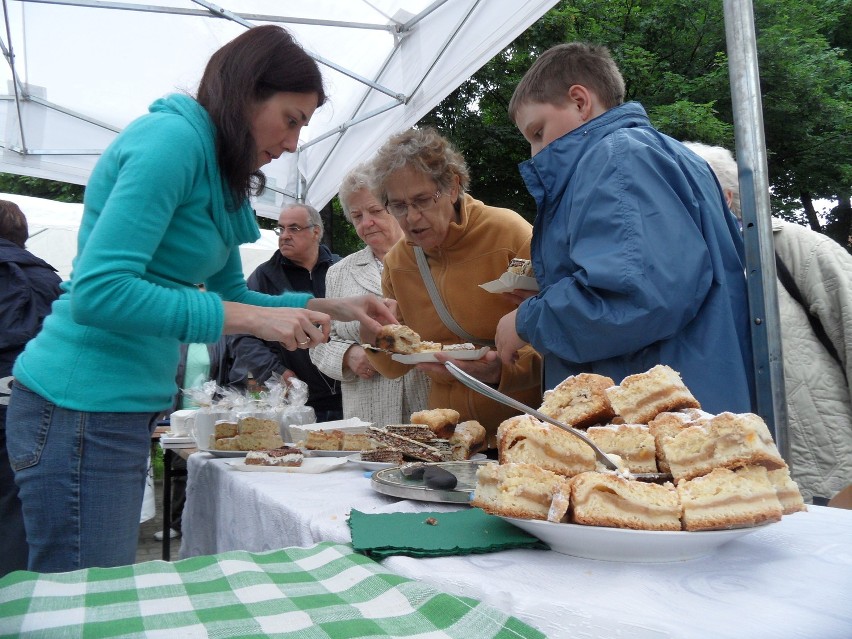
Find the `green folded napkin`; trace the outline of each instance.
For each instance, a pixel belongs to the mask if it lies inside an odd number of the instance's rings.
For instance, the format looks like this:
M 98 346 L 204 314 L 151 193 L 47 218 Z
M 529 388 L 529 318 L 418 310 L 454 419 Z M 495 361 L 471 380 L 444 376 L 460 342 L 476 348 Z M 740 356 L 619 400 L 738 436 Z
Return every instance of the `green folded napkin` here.
M 396 555 L 404 555 L 416 557 L 433 557 L 493 552 L 514 548 L 548 549 L 548 546 L 533 536 L 496 516 L 490 515 L 477 507 L 453 512 L 433 512 L 368 514 L 352 509 L 349 518 L 353 546 L 356 551 L 378 559 Z

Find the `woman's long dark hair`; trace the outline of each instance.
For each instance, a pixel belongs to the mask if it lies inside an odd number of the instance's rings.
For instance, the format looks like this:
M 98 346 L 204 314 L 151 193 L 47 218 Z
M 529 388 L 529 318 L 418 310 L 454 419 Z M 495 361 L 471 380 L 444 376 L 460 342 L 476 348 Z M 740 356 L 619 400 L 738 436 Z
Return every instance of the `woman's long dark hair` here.
M 250 130 L 249 111 L 253 103 L 266 99 L 277 92 L 316 93 L 318 108 L 326 99 L 319 67 L 285 29 L 272 25 L 265 25 L 250 29 L 216 51 L 207 64 L 198 89 L 197 99 L 210 115 L 217 131 L 216 144 L 218 161 L 223 177 L 233 196 L 233 206 L 237 206 L 253 192 L 259 194 L 265 189 L 265 177 L 261 171 L 255 168 L 257 149 Z

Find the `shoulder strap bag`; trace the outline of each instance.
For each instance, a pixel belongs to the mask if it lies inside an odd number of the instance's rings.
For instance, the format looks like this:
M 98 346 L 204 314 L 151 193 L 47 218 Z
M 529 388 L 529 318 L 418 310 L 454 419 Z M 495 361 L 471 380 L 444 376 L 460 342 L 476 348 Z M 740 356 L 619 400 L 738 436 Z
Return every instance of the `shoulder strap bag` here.
M 414 251 L 420 273 L 433 304 L 440 318 L 447 328 L 456 335 L 465 341 L 479 345 L 493 347 L 494 341 L 478 339 L 466 332 L 453 318 L 446 307 L 441 297 L 430 271 L 425 253 L 419 246 L 415 246 Z

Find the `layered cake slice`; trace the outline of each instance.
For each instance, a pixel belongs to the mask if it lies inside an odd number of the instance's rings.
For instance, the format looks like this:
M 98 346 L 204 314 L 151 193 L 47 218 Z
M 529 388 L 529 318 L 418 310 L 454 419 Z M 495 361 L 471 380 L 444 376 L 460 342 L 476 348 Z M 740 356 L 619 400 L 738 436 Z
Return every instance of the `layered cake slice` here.
M 452 434 L 460 418 L 460 414 L 456 411 L 452 409 L 432 409 L 415 412 L 411 415 L 411 422 L 414 424 L 426 425 L 434 432 L 436 436 L 442 439 L 448 439 Z
M 476 454 L 485 448 L 486 444 L 486 433 L 485 428 L 477 421 L 471 420 L 463 422 L 454 428 L 455 430 L 449 439 L 449 443 L 451 447 L 451 458 L 455 461 L 461 461 L 470 459 L 472 455 Z
M 596 374 L 583 373 L 566 378 L 554 388 L 544 392 L 543 402 L 539 410 L 550 417 L 576 428 L 583 428 L 608 421 L 616 415 L 604 390 L 614 385 L 614 381 L 608 377 Z
M 664 454 L 676 483 L 710 473 L 715 468 L 736 468 L 749 465 L 763 465 L 769 470 L 782 468 L 786 466 L 777 449 L 768 428 L 762 418 L 751 413 L 736 414 L 725 412 L 679 431 L 676 435 L 662 438 L 661 443 Z
M 783 509 L 765 468 L 761 466 L 748 466 L 734 471 L 724 468 L 718 468 L 706 475 L 678 483 L 677 489 L 683 509 L 683 521 L 685 530 L 690 531 L 737 528 L 753 526 L 761 523 L 778 521 L 782 518 Z
M 564 477 L 531 464 L 501 464 L 491 463 L 482 465 L 477 471 L 477 482 L 471 505 L 482 509 L 491 514 L 518 518 L 546 520 L 553 522 L 561 522 L 565 520 L 569 502 L 569 493 L 568 480 Z
M 437 437 L 430 427 L 424 424 L 388 424 L 385 428 L 387 432 L 400 435 L 422 442 L 429 442 L 434 441 Z
M 772 470 L 768 472 L 768 477 L 774 488 L 777 496 L 782 506 L 784 515 L 788 515 L 800 511 L 806 511 L 807 509 L 797 484 L 790 476 L 789 468 L 785 466 L 784 468 Z
M 276 449 L 257 451 L 251 451 L 247 453 L 245 460 L 245 465 L 279 466 L 282 467 L 296 467 L 301 466 L 304 458 L 301 450 L 297 448 L 285 447 Z
M 681 531 L 681 507 L 677 492 L 671 482 L 662 485 L 626 479 L 613 473 L 585 472 L 570 479 L 571 521 L 578 524 L 646 530 Z
M 411 354 L 423 352 L 438 351 L 442 350 L 442 344 L 432 342 L 422 341 L 420 335 L 407 326 L 398 324 L 390 324 L 382 327 L 377 335 L 376 342 L 376 347 L 393 353 L 406 354 Z
M 699 419 L 712 418 L 713 416 L 698 409 L 686 409 L 681 411 L 660 413 L 648 423 L 649 430 L 655 441 L 657 464 L 660 472 L 670 473 L 670 468 L 665 456 L 662 443 L 664 437 L 673 437 L 682 430 L 697 423 Z
M 605 392 L 615 412 L 622 417 L 625 423 L 637 423 L 646 424 L 661 412 L 673 411 L 689 408 L 701 408 L 700 404 L 692 395 L 682 381 L 679 373 L 665 365 L 658 365 L 644 373 L 626 376 L 620 385 L 608 388 Z
M 380 447 L 372 450 L 361 451 L 360 456 L 361 461 L 368 462 L 374 462 L 389 463 L 399 465 L 403 463 L 403 455 L 401 451 L 395 448 L 385 447 Z
M 619 456 L 632 473 L 657 473 L 657 468 L 655 440 L 648 426 L 635 424 L 614 424 L 610 425 L 590 427 L 587 431 L 587 436 L 593 441 L 606 453 L 610 453 Z
M 544 469 L 569 477 L 579 473 L 595 469 L 595 454 L 591 447 L 573 435 L 557 427 L 547 424 L 527 415 L 523 415 L 506 420 L 499 426 L 497 435 L 499 460 L 501 464 L 516 463 L 534 464 Z
M 339 450 L 343 450 L 342 446 L 344 437 L 344 432 L 336 429 L 329 431 L 321 429 L 317 430 L 311 430 L 307 431 L 305 443 L 305 448 L 312 450 L 334 451 Z

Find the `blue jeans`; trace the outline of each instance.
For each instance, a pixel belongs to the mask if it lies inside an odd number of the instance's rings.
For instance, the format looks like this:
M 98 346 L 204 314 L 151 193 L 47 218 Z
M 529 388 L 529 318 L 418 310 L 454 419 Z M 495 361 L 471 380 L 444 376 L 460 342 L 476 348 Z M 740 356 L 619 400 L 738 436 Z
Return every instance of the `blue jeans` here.
M 7 416 L 7 450 L 19 492 L 29 548 L 28 570 L 40 572 L 59 572 L 91 567 L 107 567 L 134 563 L 151 436 L 156 424 L 156 415 L 147 413 L 93 413 L 62 409 L 15 381 Z

